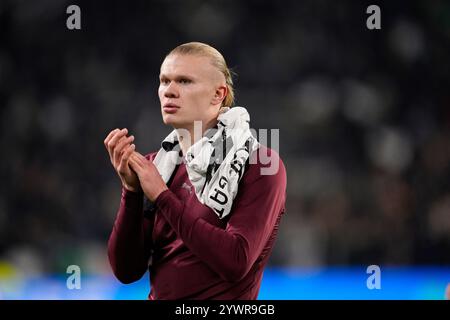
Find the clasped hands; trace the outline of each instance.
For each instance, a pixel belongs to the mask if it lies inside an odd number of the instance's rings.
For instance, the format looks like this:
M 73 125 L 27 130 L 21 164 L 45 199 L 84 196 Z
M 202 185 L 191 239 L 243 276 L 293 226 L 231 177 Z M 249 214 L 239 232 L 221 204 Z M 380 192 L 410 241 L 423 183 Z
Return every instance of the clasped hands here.
M 127 136 L 129 130 L 125 129 L 116 129 L 110 132 L 104 141 L 104 144 L 109 154 L 111 162 L 121 181 L 124 188 L 132 192 L 138 192 L 142 190 L 144 194 L 148 197 L 151 202 L 155 201 L 159 194 L 168 189 L 159 172 L 153 163 L 135 150 L 136 146 L 132 143 L 134 140 L 134 135 Z

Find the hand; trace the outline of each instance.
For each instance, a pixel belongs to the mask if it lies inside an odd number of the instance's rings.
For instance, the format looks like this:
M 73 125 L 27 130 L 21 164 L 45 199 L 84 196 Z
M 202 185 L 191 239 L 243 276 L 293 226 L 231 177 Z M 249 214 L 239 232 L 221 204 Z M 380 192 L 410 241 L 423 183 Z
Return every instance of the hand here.
M 142 189 L 144 193 L 150 201 L 154 202 L 159 195 L 159 194 L 168 189 L 165 183 L 160 174 L 155 166 L 152 161 L 146 159 L 144 156 L 137 152 L 133 152 L 129 159 L 130 164 L 133 170 L 137 173 L 140 183 Z
M 122 183 L 122 186 L 129 191 L 136 192 L 140 190 L 139 180 L 135 172 L 129 167 L 129 158 L 135 149 L 135 145 L 131 144 L 134 140 L 134 136 L 127 137 L 128 130 L 126 128 L 122 130 L 116 129 L 110 132 L 104 141 L 104 144 L 109 154 L 111 162 L 119 177 Z

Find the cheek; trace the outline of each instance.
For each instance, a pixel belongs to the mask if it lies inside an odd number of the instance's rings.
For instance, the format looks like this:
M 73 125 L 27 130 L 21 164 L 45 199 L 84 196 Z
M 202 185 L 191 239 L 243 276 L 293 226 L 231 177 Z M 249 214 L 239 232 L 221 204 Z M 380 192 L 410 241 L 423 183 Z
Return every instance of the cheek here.
M 197 103 L 200 106 L 205 106 L 209 105 L 213 97 L 213 94 L 209 88 L 205 88 L 203 87 L 201 88 L 197 88 L 194 93 L 193 91 L 192 97 Z

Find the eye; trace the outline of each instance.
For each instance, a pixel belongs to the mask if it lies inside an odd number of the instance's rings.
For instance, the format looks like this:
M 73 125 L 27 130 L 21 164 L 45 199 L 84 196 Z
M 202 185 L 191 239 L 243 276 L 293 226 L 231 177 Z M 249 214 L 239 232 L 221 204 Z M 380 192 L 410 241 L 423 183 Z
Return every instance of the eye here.
M 164 84 L 165 85 L 169 84 L 170 81 L 167 79 L 160 79 L 160 84 Z
M 179 80 L 179 83 L 184 84 L 188 84 L 192 82 L 190 79 L 182 78 Z

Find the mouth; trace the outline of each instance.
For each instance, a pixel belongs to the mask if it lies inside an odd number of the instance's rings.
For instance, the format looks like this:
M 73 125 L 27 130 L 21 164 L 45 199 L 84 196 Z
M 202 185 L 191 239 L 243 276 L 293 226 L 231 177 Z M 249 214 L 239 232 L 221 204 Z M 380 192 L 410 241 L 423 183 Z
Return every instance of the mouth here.
M 172 114 L 177 112 L 177 110 L 181 107 L 177 105 L 172 103 L 167 103 L 163 105 L 163 111 L 166 113 Z

